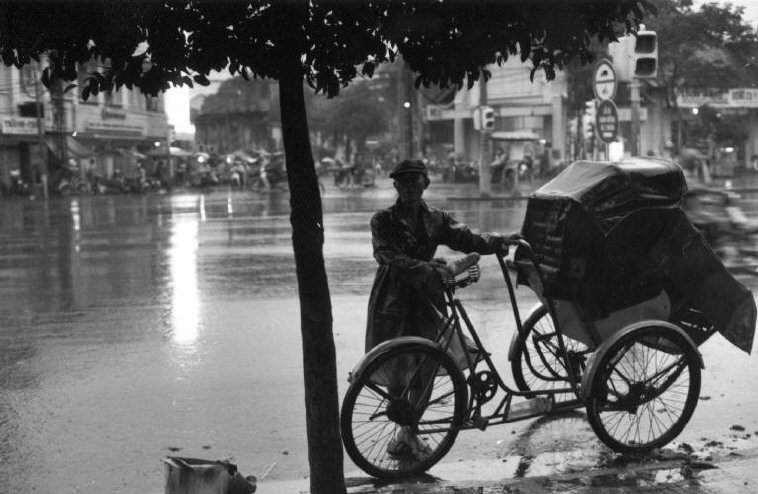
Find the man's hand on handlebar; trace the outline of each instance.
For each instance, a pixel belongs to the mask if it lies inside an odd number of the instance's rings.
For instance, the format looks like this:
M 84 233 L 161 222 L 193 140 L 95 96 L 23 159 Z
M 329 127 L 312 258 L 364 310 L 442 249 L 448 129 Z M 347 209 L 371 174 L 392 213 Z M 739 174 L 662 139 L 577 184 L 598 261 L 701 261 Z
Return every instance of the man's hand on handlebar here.
M 492 235 L 488 240 L 489 245 L 496 254 L 502 257 L 508 256 L 509 251 L 509 247 L 518 243 L 519 240 L 523 240 L 525 238 L 518 231 L 507 235 Z

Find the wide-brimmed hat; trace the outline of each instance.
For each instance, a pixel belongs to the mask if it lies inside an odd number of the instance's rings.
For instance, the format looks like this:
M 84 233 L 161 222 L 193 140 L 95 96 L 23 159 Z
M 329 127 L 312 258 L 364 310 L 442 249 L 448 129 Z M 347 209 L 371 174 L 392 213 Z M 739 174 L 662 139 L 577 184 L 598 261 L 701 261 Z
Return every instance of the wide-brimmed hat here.
M 396 165 L 389 174 L 390 178 L 395 178 L 398 174 L 413 173 L 420 173 L 428 177 L 428 173 L 426 165 L 420 160 L 404 160 Z

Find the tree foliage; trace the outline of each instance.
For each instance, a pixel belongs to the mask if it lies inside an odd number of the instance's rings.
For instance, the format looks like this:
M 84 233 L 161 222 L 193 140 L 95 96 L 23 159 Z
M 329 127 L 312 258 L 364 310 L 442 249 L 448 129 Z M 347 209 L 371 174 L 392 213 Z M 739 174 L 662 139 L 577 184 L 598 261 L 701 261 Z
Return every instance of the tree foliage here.
M 729 4 L 706 3 L 695 9 L 692 0 L 656 0 L 657 14 L 646 21 L 646 27 L 657 32 L 659 43 L 659 66 L 657 84 L 665 93 L 667 104 L 672 108 L 678 108 L 677 99 L 686 91 L 709 94 L 737 87 L 754 87 L 758 72 L 758 31 L 744 20 L 744 7 Z M 689 125 L 679 119 L 680 133 L 678 147 L 692 145 L 712 139 L 722 143 L 736 143 L 744 133 L 735 118 L 713 111 L 705 106 L 696 120 Z
M 383 105 L 365 82 L 361 81 L 346 89 L 340 97 L 330 101 L 323 105 L 324 111 L 321 130 L 327 135 L 332 136 L 344 143 L 353 143 L 358 151 L 362 151 L 367 138 L 381 133 L 388 129 L 389 113 L 388 105 Z
M 659 41 L 659 83 L 667 89 L 670 104 L 674 107 L 676 97 L 683 88 L 720 88 L 752 86 L 758 71 L 758 66 L 749 62 L 750 57 L 758 53 L 758 33 L 743 18 L 744 8 L 727 3 L 723 6 L 709 2 L 696 11 L 691 0 L 656 0 L 658 14 L 647 21 L 646 27 L 657 32 Z
M 228 68 L 232 74 L 281 79 L 283 57 L 298 55 L 300 72 L 315 90 L 333 96 L 359 74 L 371 76 L 378 64 L 393 61 L 400 52 L 412 70 L 418 74 L 417 84 L 461 87 L 474 85 L 484 66 L 515 56 L 531 61 L 535 72 L 542 69 L 549 80 L 575 57 L 587 63 L 594 57 L 588 46 L 591 39 L 616 39 L 619 25 L 633 30 L 649 5 L 647 0 L 634 0 L 566 2 L 562 0 L 466 1 L 412 1 L 382 0 L 347 2 L 332 0 L 310 2 L 301 0 L 228 2 L 189 0 L 158 2 L 146 0 L 126 0 L 102 2 L 74 2 L 8 0 L 0 8 L 0 53 L 5 64 L 19 67 L 51 49 L 60 53 L 45 73 L 45 79 L 76 80 L 76 64 L 93 58 L 109 60 L 110 70 L 102 76 L 96 75 L 89 81 L 91 93 L 109 89 L 114 85 L 139 86 L 145 93 L 154 94 L 175 85 L 206 84 L 209 72 Z

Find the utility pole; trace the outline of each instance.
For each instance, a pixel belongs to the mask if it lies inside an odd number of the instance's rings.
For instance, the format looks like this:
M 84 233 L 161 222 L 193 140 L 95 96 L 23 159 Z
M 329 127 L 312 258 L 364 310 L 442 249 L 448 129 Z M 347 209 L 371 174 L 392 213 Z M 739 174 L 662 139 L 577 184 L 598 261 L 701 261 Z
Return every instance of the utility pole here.
M 414 151 L 414 140 L 413 124 L 414 118 L 413 113 L 415 110 L 416 105 L 413 104 L 413 99 L 412 74 L 404 63 L 401 70 L 401 76 L 402 92 L 403 96 L 401 100 L 402 104 L 401 115 L 402 124 L 404 131 L 405 150 L 407 159 L 413 159 Z
M 38 62 L 33 62 L 34 71 L 33 73 L 35 89 L 35 96 L 36 118 L 38 130 L 38 142 L 40 165 L 40 172 L 43 198 L 47 200 L 49 196 L 48 191 L 47 160 L 47 151 L 45 139 L 45 135 L 44 122 L 42 114 L 42 98 L 39 80 Z
M 483 123 L 480 130 L 480 155 L 479 178 L 479 188 L 481 196 L 489 196 L 491 193 L 491 184 L 489 164 L 491 160 L 491 154 L 490 145 L 491 141 L 488 128 L 487 130 Z M 480 115 L 483 113 L 487 105 L 487 84 L 483 73 L 478 83 L 480 91 L 479 97 Z
M 635 157 L 640 155 L 639 150 L 640 118 L 640 91 L 639 93 L 640 81 L 636 76 L 632 76 L 630 83 L 630 102 L 631 124 L 630 149 L 631 156 Z

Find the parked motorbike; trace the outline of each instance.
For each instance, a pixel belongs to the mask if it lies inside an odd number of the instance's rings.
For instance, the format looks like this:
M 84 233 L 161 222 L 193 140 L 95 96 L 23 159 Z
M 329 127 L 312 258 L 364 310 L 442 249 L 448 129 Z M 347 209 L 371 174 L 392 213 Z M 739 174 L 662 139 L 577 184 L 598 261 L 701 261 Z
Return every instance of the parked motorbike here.
M 230 170 L 229 183 L 232 188 L 240 188 L 244 187 L 247 180 L 247 170 L 245 165 L 241 163 L 235 163 Z
M 479 178 L 479 171 L 477 166 L 470 163 L 457 162 L 450 164 L 443 170 L 443 182 L 464 183 L 478 182 Z
M 56 186 L 56 194 L 62 197 L 67 197 L 76 194 L 84 194 L 92 192 L 92 188 L 88 182 L 74 175 L 61 179 Z
M 11 183 L 8 192 L 9 195 L 28 196 L 32 195 L 32 190 L 31 185 L 22 178 L 18 172 L 11 172 L 11 177 L 10 175 Z
M 252 187 L 256 190 L 265 190 L 274 188 L 287 189 L 287 181 L 285 165 L 283 153 L 277 153 L 267 162 L 262 164 L 262 168 L 259 167 L 258 172 L 255 176 L 252 182 Z
M 95 194 L 118 194 L 128 192 L 129 189 L 123 176 L 119 173 L 116 173 L 110 178 L 99 175 L 95 175 L 93 178 L 93 190 Z

